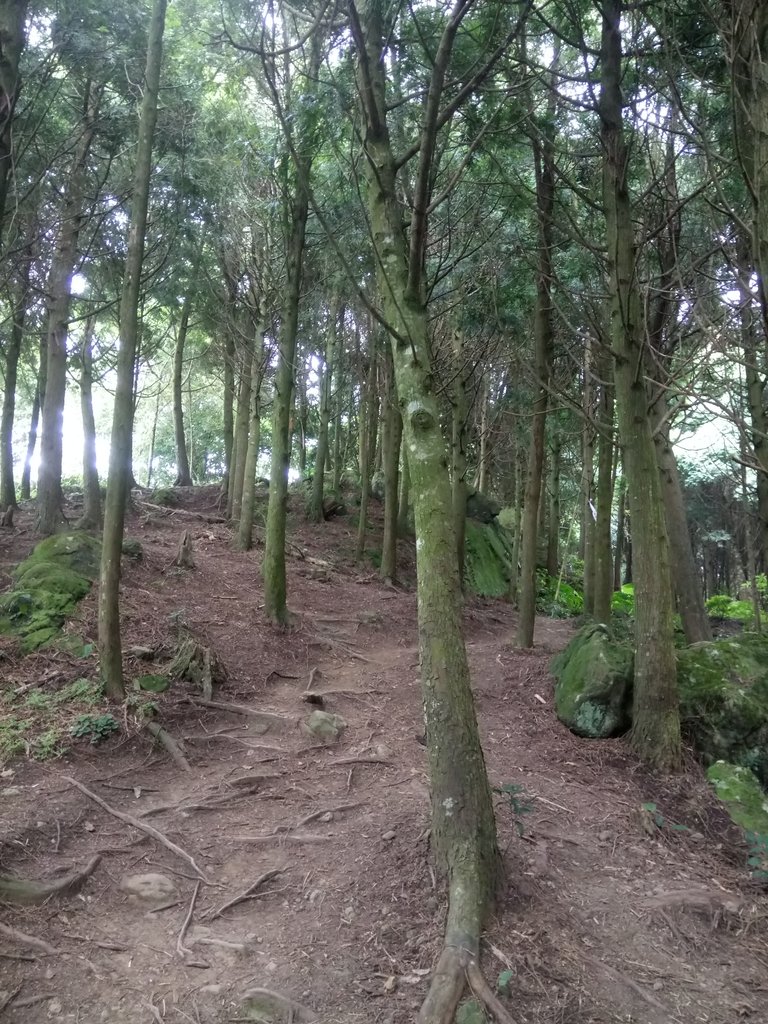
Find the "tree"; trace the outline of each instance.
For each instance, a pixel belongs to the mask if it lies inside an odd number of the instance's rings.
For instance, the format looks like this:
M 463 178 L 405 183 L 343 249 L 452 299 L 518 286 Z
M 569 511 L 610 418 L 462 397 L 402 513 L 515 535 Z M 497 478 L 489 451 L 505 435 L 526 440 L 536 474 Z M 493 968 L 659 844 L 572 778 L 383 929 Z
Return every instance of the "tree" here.
M 138 127 L 138 139 L 127 251 L 120 306 L 120 339 L 104 520 L 99 597 L 99 634 L 98 638 L 100 671 L 107 696 L 120 700 L 125 694 L 123 675 L 119 609 L 119 583 L 125 512 L 133 472 L 131 467 L 135 365 L 138 332 L 142 266 L 147 225 L 153 144 L 162 64 L 162 50 L 167 0 L 154 0 L 149 26 L 143 96 Z
M 608 254 L 610 305 L 610 329 L 615 367 L 616 402 L 632 527 L 636 646 L 631 746 L 645 759 L 662 770 L 679 768 L 681 753 L 680 725 L 672 617 L 672 587 L 668 540 L 646 388 L 644 360 L 644 328 L 639 297 L 632 211 L 628 187 L 629 152 L 624 133 L 622 93 L 622 0 L 609 0 L 603 5 L 600 62 L 600 85 L 599 112 L 603 158 L 603 193 Z

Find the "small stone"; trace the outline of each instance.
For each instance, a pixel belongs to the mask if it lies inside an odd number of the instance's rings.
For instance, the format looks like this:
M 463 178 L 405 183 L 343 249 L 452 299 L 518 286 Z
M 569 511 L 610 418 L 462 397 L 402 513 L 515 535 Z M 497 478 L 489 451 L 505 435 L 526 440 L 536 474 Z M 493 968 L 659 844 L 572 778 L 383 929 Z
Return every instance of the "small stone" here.
M 383 987 L 385 992 L 390 993 L 395 992 L 397 985 L 397 978 L 394 976 L 389 976 L 385 981 Z
M 176 886 L 170 878 L 157 872 L 137 875 L 125 876 L 121 882 L 121 888 L 130 895 L 147 902 L 157 902 L 166 900 L 176 894 Z
M 224 990 L 224 986 L 220 984 L 210 984 L 202 987 L 198 990 L 202 993 L 207 993 L 213 995 L 220 995 Z
M 661 991 L 663 988 L 663 982 L 658 979 L 653 983 L 652 987 L 654 991 Z
M 270 961 L 265 968 L 268 973 L 275 973 L 278 967 L 277 963 L 274 961 Z
M 331 822 L 334 820 L 332 812 L 329 811 L 320 816 L 319 821 L 324 822 Z
M 62 1013 L 62 1003 L 57 999 L 52 999 L 48 1004 L 47 1012 L 49 1016 L 56 1016 Z
M 88 832 L 95 832 L 95 825 L 89 821 L 85 821 L 83 824 L 83 828 Z
M 3 789 L 0 794 L 5 797 L 9 797 L 16 796 L 21 794 L 21 788 L 16 786 L 11 786 Z
M 598 838 L 600 842 L 606 842 L 610 839 L 611 835 L 610 831 L 604 830 L 599 833 Z
M 382 834 L 382 840 L 386 841 L 390 841 L 394 839 L 396 835 L 396 831 L 390 830 Z
M 46 969 L 44 976 L 46 980 L 50 980 L 54 978 L 56 973 L 55 970 L 50 967 Z

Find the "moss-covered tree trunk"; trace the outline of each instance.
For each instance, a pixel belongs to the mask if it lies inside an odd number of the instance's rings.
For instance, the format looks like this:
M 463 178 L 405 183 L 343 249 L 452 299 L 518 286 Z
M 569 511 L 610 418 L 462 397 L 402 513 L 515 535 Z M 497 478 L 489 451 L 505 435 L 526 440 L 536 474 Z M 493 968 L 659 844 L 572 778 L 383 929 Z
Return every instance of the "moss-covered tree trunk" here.
M 123 674 L 119 608 L 120 568 L 126 506 L 132 477 L 132 450 L 135 362 L 139 329 L 139 305 L 142 267 L 147 224 L 154 134 L 157 117 L 159 87 L 162 65 L 162 50 L 167 0 L 154 0 L 150 21 L 134 175 L 127 251 L 121 296 L 118 359 L 104 523 L 99 595 L 98 641 L 101 676 L 107 696 L 121 700 L 125 693 Z
M 591 617 L 594 612 L 595 555 L 594 460 L 597 435 L 593 423 L 594 410 L 593 347 L 593 340 L 590 335 L 586 340 L 584 353 L 582 406 L 583 412 L 582 443 L 581 504 L 580 552 L 584 563 L 583 582 L 584 614 Z
M 85 86 L 82 114 L 77 142 L 62 204 L 60 227 L 47 281 L 47 374 L 45 401 L 42 407 L 42 433 L 37 498 L 37 532 L 48 536 L 57 530 L 63 519 L 62 511 L 63 499 L 61 488 L 64 404 L 66 394 L 67 354 L 72 278 L 78 256 L 78 241 L 81 228 L 85 220 L 85 175 L 88 158 L 95 132 L 102 89 L 88 81 Z
M 364 556 L 366 539 L 368 508 L 370 498 L 372 466 L 370 434 L 376 434 L 377 414 L 376 390 L 377 382 L 377 360 L 374 335 L 370 337 L 370 358 L 364 386 L 363 400 L 360 404 L 359 415 L 360 424 L 359 439 L 360 499 L 356 552 L 356 558 L 359 562 Z
M 605 0 L 602 11 L 599 117 L 603 155 L 603 193 L 608 257 L 612 347 L 615 360 L 616 401 L 632 526 L 635 591 L 635 637 L 636 643 L 633 720 L 629 743 L 640 756 L 662 770 L 679 768 L 681 753 L 680 725 L 673 632 L 672 586 L 668 543 L 644 371 L 645 334 L 638 286 L 633 221 L 628 185 L 629 152 L 624 136 L 622 100 L 621 0 Z
M 417 537 L 418 617 L 420 657 L 431 784 L 432 825 L 431 842 L 438 866 L 448 880 L 449 902 L 444 948 L 418 1019 L 422 1023 L 444 1020 L 454 1010 L 466 982 L 465 967 L 478 958 L 480 933 L 494 894 L 499 866 L 493 807 L 475 716 L 461 620 L 462 598 L 457 564 L 450 477 L 438 402 L 433 391 L 424 282 L 424 247 L 426 243 L 428 198 L 437 129 L 437 114 L 453 38 L 461 20 L 452 16 L 438 47 L 423 123 L 415 195 L 407 245 L 387 122 L 384 49 L 386 32 L 380 3 L 370 0 L 358 9 L 350 7 L 361 110 L 366 197 L 377 272 L 378 289 L 390 335 L 398 396 L 403 420 L 403 438 L 410 467 Z
M 237 545 L 240 550 L 250 550 L 253 543 L 253 531 L 255 511 L 256 476 L 261 436 L 261 394 L 266 361 L 264 349 L 264 312 L 261 308 L 252 358 L 250 373 L 250 418 L 243 474 L 242 496 L 237 537 Z
M 456 532 L 457 554 L 459 577 L 463 587 L 464 575 L 466 534 L 467 498 L 468 494 L 467 477 L 466 434 L 468 410 L 464 364 L 464 343 L 463 332 L 457 329 L 453 333 L 453 368 L 454 378 L 451 399 L 452 426 L 451 445 L 451 472 L 454 526 Z
M 253 340 L 246 346 L 242 346 L 239 355 L 239 370 L 237 392 L 237 400 L 234 421 L 234 430 L 228 493 L 227 514 L 231 520 L 238 521 L 240 517 L 248 444 L 251 396 L 251 368 L 253 356 Z
M 192 486 L 192 481 L 185 432 L 182 388 L 183 382 L 184 354 L 192 303 L 193 287 L 189 286 L 182 307 L 174 348 L 173 373 L 173 415 L 177 473 L 173 486 Z
M 93 382 L 93 340 L 96 324 L 96 317 L 90 316 L 85 322 L 80 352 L 80 398 L 83 435 L 83 480 L 84 502 L 83 514 L 78 524 L 81 529 L 98 529 L 101 525 L 101 493 L 97 465 L 96 442 L 96 430 L 93 406 L 92 386 Z

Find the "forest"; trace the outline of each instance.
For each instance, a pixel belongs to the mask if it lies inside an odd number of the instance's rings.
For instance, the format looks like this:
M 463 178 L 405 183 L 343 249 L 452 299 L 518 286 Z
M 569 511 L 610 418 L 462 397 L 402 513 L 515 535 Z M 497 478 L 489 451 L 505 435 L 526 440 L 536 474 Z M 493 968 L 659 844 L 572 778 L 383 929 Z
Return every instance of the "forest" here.
M 768 222 L 768 6 L 757 1 L 409 0 L 139 0 L 0 0 L 0 769 L 0 901 L 8 905 L 0 1011 L 87 1021 L 233 1020 L 472 1024 L 766 1020 L 768 825 Z

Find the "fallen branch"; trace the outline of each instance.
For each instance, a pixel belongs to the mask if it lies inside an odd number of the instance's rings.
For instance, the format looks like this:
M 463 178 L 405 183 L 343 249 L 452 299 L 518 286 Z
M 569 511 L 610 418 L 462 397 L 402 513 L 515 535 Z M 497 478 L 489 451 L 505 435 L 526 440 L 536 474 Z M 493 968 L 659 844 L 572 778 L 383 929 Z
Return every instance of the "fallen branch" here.
M 0 999 L 0 1013 L 7 1008 L 21 991 L 23 985 L 19 984 L 16 988 L 6 993 L 4 993 Z M 0 524 L 1 526 L 6 524 Z
M 171 735 L 156 722 L 147 722 L 146 728 L 167 751 L 180 769 L 187 772 L 191 770 L 191 766 L 185 757 L 180 744 L 175 741 Z
M 228 521 L 223 517 L 207 515 L 197 512 L 176 508 L 174 509 L 144 501 L 137 501 L 137 504 L 148 509 L 162 513 L 166 517 L 172 517 L 176 516 L 194 518 L 209 524 L 224 524 Z
M 262 884 L 283 873 L 285 869 L 272 869 L 259 876 L 246 890 L 207 915 L 208 920 L 213 920 L 219 917 L 228 910 L 241 903 L 247 900 L 252 899 L 259 895 L 256 891 Z
M 0 923 L 0 935 L 13 940 L 27 947 L 39 950 L 39 951 L 48 955 L 57 955 L 62 952 L 43 940 L 14 928 L 6 924 Z
M 194 697 L 189 696 L 186 700 L 193 704 L 231 712 L 231 713 L 277 721 L 296 722 L 296 717 L 279 713 L 260 710 L 243 705 Z
M 326 766 L 341 766 L 353 764 L 376 764 L 384 766 L 393 766 L 393 762 L 376 756 L 353 756 L 326 762 Z
M 88 878 L 93 873 L 100 862 L 101 856 L 97 853 L 86 865 L 83 869 L 74 871 L 54 882 L 41 882 L 4 876 L 0 876 L 0 898 L 10 903 L 25 905 L 40 905 L 53 895 L 71 895 L 77 893 Z
M 286 842 L 307 843 L 327 841 L 334 837 L 325 835 L 313 834 L 301 834 L 288 832 L 284 833 L 272 832 L 273 833 L 250 835 L 237 835 L 229 837 L 232 841 L 247 842 L 267 842 L 277 840 L 281 842 Z
M 192 952 L 184 946 L 184 938 L 191 922 L 201 883 L 198 879 L 191 899 L 189 908 L 179 933 L 176 944 L 177 953 L 184 958 Z
M 147 834 L 188 864 L 202 881 L 208 882 L 207 877 L 196 863 L 191 855 L 171 841 L 165 835 L 146 823 L 124 812 L 119 811 L 109 805 L 100 797 L 77 780 L 67 776 L 61 776 L 64 781 L 78 789 L 86 796 L 102 807 L 105 811 L 118 819 Z

